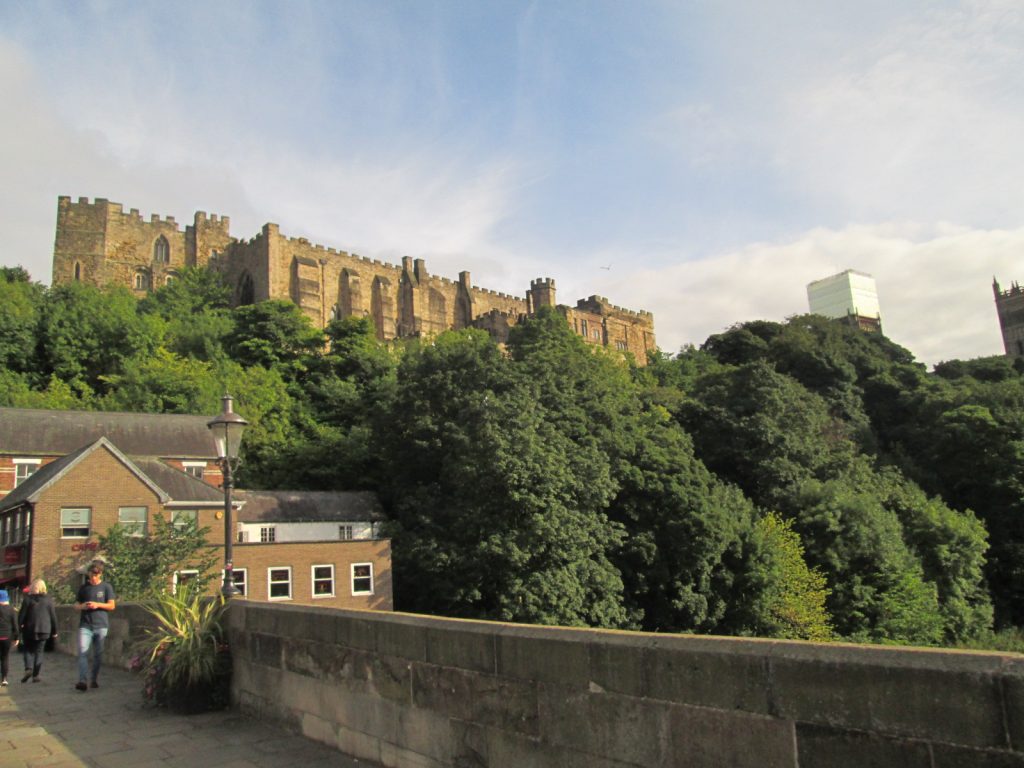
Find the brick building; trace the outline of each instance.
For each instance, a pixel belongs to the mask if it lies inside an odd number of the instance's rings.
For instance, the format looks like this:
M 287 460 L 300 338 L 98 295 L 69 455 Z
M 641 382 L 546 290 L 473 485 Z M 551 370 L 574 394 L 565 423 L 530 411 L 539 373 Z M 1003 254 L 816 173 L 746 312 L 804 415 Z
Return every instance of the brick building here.
M 220 271 L 233 288 L 236 305 L 271 299 L 290 299 L 320 328 L 336 317 L 369 316 L 381 340 L 435 334 L 445 330 L 475 327 L 489 331 L 499 343 L 506 339 L 509 328 L 544 306 L 557 307 L 573 328 L 590 343 L 629 353 L 642 365 L 655 344 L 653 316 L 648 312 L 623 309 L 596 295 L 579 301 L 575 307 L 557 305 L 555 281 L 547 277 L 532 281 L 529 290 L 519 297 L 473 286 L 469 271 L 460 272 L 457 281 L 429 274 L 424 261 L 403 256 L 400 267 L 280 234 L 277 224 L 268 223 L 250 240 L 238 240 L 230 235 L 228 217 L 195 212 L 192 224 L 181 230 L 173 217 L 143 219 L 136 208 L 126 213 L 118 202 L 59 197 L 52 279 L 54 285 L 76 281 L 99 285 L 118 284 L 128 286 L 140 296 L 171 281 L 183 267 L 209 267 Z
M 53 585 L 78 586 L 81 572 L 97 555 L 99 535 L 118 525 L 135 535 L 151 535 L 157 515 L 173 525 L 190 521 L 206 529 L 209 547 L 223 548 L 224 493 L 212 484 L 222 482 L 206 417 L 193 416 L 0 409 L 0 586 L 19 587 L 40 576 Z M 278 600 L 332 607 L 392 609 L 390 541 L 379 538 L 379 524 L 383 517 L 375 496 L 363 493 L 239 492 L 234 502 L 235 580 L 248 599 Z M 284 528 L 282 537 L 251 541 L 247 531 L 251 525 L 269 529 Z M 196 575 L 185 564 L 171 577 L 175 584 Z M 111 581 L 116 585 L 116 563 L 110 563 Z M 79 440 L 78 448 L 65 449 Z

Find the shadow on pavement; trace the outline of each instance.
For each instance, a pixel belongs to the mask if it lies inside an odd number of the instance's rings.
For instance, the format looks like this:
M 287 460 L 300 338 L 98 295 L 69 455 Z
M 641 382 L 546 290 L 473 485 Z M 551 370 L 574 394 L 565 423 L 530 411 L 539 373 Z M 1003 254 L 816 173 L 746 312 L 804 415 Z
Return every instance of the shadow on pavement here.
M 205 768 L 214 764 L 220 768 L 368 768 L 371 764 L 349 758 L 328 747 L 231 711 L 185 716 L 142 706 L 141 680 L 125 670 L 105 667 L 100 676 L 100 687 L 84 693 L 73 688 L 77 680 L 76 659 L 62 653 L 46 654 L 39 683 L 21 683 L 22 658 L 12 651 L 10 685 L 0 689 L 0 768 Z

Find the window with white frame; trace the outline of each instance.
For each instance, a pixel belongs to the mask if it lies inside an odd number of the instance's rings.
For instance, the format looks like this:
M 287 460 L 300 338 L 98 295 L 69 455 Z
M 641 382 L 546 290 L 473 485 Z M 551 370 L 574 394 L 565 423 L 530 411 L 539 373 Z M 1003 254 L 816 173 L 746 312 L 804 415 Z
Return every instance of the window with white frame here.
M 118 511 L 118 525 L 127 535 L 135 537 L 144 537 L 147 532 L 147 508 L 144 506 L 135 506 L 131 507 L 120 507 Z
M 268 568 L 268 600 L 284 600 L 292 598 L 292 570 L 290 566 L 285 567 L 274 567 Z
M 260 528 L 260 543 L 273 543 L 276 539 L 276 528 L 273 526 L 265 526 Z
M 312 565 L 312 583 L 313 587 L 312 594 L 313 598 L 333 597 L 335 593 L 334 580 L 334 564 Z
M 243 568 L 234 568 L 232 572 L 232 580 L 234 585 L 241 595 L 244 596 L 247 594 L 247 569 Z M 221 582 L 223 585 L 224 576 L 224 572 L 222 569 L 221 574 Z
M 354 537 L 354 526 L 350 524 L 339 525 L 339 540 L 352 540 Z
M 190 587 L 189 585 L 196 586 L 196 581 L 199 576 L 199 571 L 194 569 L 185 569 L 174 572 L 174 594 L 183 594 L 189 591 Z
M 91 508 L 62 508 L 60 513 L 61 519 L 61 534 L 62 538 L 87 538 L 90 534 L 91 512 Z
M 13 460 L 15 468 L 15 488 L 26 480 L 39 469 L 41 463 L 41 459 L 22 459 L 16 458 Z
M 199 479 L 203 478 L 206 466 L 206 462 L 199 462 L 186 461 L 182 462 L 184 471 L 191 476 Z
M 351 589 L 353 595 L 362 595 L 373 594 L 373 565 L 370 563 L 359 563 L 351 565 Z
M 198 526 L 198 514 L 197 510 L 173 510 L 171 514 L 171 523 L 174 528 L 179 531 L 189 526 Z

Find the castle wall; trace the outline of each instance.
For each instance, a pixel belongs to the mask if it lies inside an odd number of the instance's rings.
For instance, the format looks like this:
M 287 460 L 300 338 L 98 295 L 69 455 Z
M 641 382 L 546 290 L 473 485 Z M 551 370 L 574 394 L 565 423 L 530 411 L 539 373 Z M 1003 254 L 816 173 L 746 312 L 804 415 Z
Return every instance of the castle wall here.
M 274 299 L 291 299 L 317 327 L 323 327 L 335 317 L 370 316 L 380 340 L 434 335 L 450 329 L 480 327 L 488 329 L 499 343 L 505 343 L 510 325 L 546 306 L 556 306 L 555 281 L 547 277 L 532 281 L 529 290 L 520 297 L 472 285 L 469 272 L 462 272 L 456 280 L 429 274 L 424 260 L 405 257 L 399 266 L 311 243 L 307 238 L 283 236 L 276 224 L 266 223 L 259 234 L 247 241 L 231 238 L 228 218 L 196 211 L 193 223 L 182 231 L 172 217 L 143 219 L 135 208 L 125 215 L 120 204 L 82 198 L 74 204 L 68 196 L 58 199 L 57 233 L 54 254 L 53 279 L 55 285 L 77 279 L 98 285 L 121 284 L 134 289 L 140 296 L 163 285 L 185 266 L 211 267 L 221 272 L 232 288 L 235 305 Z M 641 365 L 646 361 L 646 352 L 654 347 L 653 316 L 614 307 L 599 297 L 591 297 L 572 308 L 562 308 L 562 313 L 589 343 L 630 351 Z M 584 319 L 588 333 L 581 333 Z
M 1024 291 L 1015 283 L 1007 291 L 1001 291 L 997 282 L 993 285 L 997 312 L 1006 355 L 1012 357 L 1024 357 Z
M 125 213 L 121 205 L 99 197 L 92 203 L 85 197 L 72 204 L 70 197 L 63 196 L 58 199 L 58 218 L 54 253 L 53 282 L 59 284 L 77 280 L 99 286 L 114 284 L 125 285 L 141 296 L 164 285 L 186 266 L 205 266 L 212 251 L 225 249 L 231 240 L 228 228 L 229 220 L 196 212 L 194 225 L 181 230 L 173 217 L 162 218 L 154 214 L 146 221 L 136 208 Z

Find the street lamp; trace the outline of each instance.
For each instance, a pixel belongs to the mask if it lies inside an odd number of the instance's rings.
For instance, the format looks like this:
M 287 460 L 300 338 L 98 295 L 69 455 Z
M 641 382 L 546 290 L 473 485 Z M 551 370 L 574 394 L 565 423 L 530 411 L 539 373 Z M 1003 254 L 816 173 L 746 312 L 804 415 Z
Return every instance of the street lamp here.
M 238 454 L 243 433 L 248 423 L 232 410 L 233 397 L 226 395 L 222 397 L 222 412 L 209 422 L 207 426 L 213 434 L 223 474 L 225 542 L 225 556 L 224 579 L 221 592 L 226 600 L 241 593 L 234 584 L 232 557 L 233 548 L 232 507 L 233 470 L 237 469 L 239 459 Z

